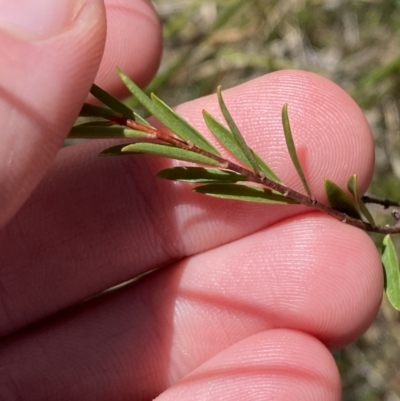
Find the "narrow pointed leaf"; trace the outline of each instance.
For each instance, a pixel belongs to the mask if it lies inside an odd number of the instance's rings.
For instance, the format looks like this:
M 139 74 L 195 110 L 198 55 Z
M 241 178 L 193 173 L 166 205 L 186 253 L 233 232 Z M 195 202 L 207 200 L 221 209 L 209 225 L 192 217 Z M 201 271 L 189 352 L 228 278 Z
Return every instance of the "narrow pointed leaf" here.
M 350 197 L 335 183 L 329 179 L 325 179 L 325 192 L 331 207 L 336 210 L 345 213 L 350 216 L 358 219 L 362 219 L 354 203 Z
M 93 84 L 90 93 L 104 104 L 114 111 L 131 120 L 135 120 L 135 116 L 133 110 L 110 94 L 95 84 Z
M 383 243 L 382 262 L 384 268 L 385 278 L 385 291 L 389 301 L 396 310 L 400 310 L 400 276 L 399 263 L 396 250 L 389 234 L 384 237 Z
M 151 98 L 156 109 L 156 114 L 154 114 L 160 122 L 170 129 L 173 133 L 182 139 L 193 143 L 202 149 L 219 156 L 219 152 L 204 138 L 204 136 L 160 99 L 152 93 Z
M 104 107 L 97 106 L 86 103 L 82 106 L 81 112 L 80 110 L 79 116 L 86 117 L 99 117 L 106 118 L 111 116 L 115 116 L 116 114 L 114 111 L 108 108 Z
M 252 150 L 255 159 L 262 173 L 268 178 L 275 182 L 281 182 L 280 178 L 277 175 L 265 162 L 258 154 L 253 151 Z
M 128 145 L 125 144 L 120 144 L 108 148 L 102 151 L 99 155 L 100 156 L 126 156 L 127 154 L 122 152 L 122 149 Z
M 354 174 L 349 179 L 347 183 L 347 187 L 349 191 L 354 197 L 354 199 L 355 199 L 359 209 L 364 216 L 370 224 L 374 227 L 376 226 L 376 225 L 373 218 L 371 214 L 359 195 L 358 190 L 357 176 L 358 175 Z
M 115 126 L 115 123 L 109 120 L 92 120 L 94 121 L 89 121 L 84 123 L 75 125 L 75 127 L 108 127 Z
M 245 141 L 241 133 L 229 112 L 223 99 L 220 86 L 217 92 L 219 104 L 220 108 L 225 119 L 229 127 L 234 139 L 241 150 L 245 156 L 248 162 L 256 173 L 260 172 L 260 169 L 254 157 L 253 153 Z
M 234 156 L 244 164 L 248 167 L 252 168 L 250 163 L 240 147 L 238 146 L 237 142 L 234 138 L 232 132 L 218 121 L 211 115 L 207 111 L 203 110 L 203 117 L 208 127 L 211 132 L 230 152 Z M 268 178 L 276 182 L 280 182 L 279 178 L 267 164 L 253 151 L 252 151 L 255 159 L 262 173 Z
M 219 162 L 201 154 L 196 153 L 189 150 L 177 148 L 173 146 L 169 145 L 143 142 L 144 143 L 137 143 L 128 145 L 122 148 L 120 152 L 127 154 L 149 154 L 180 160 L 201 164 L 213 166 L 218 166 Z
M 247 181 L 246 177 L 238 173 L 230 171 L 218 169 L 211 168 L 193 167 L 175 167 L 162 170 L 156 175 L 162 178 L 172 180 L 176 180 L 188 182 L 207 183 L 234 183 L 240 181 Z
M 136 121 L 146 126 L 150 126 L 149 122 L 144 118 L 140 115 L 138 113 L 134 112 L 135 118 Z
M 95 139 L 118 138 L 146 138 L 147 134 L 140 131 L 130 129 L 115 125 L 111 126 L 107 126 L 101 125 L 98 126 L 94 125 L 90 125 L 82 124 L 84 125 L 79 125 L 72 128 L 67 138 Z
M 307 193 L 309 197 L 312 197 L 312 194 L 306 179 L 297 154 L 293 138 L 288 115 L 288 105 L 284 104 L 282 111 L 282 121 L 284 132 L 286 144 L 290 156 L 293 164 L 294 165 L 303 185 L 303 186 Z
M 251 165 L 248 160 L 248 159 L 237 142 L 234 138 L 230 130 L 224 126 L 219 122 L 211 115 L 207 111 L 203 110 L 203 117 L 206 124 L 211 132 L 229 151 L 229 152 L 244 164 L 251 167 Z
M 149 111 L 149 113 L 155 116 L 156 110 L 156 108 L 153 103 L 151 99 L 125 74 L 123 73 L 121 69 L 117 68 L 117 72 L 123 82 L 128 89 L 132 94 L 139 102 L 144 107 Z
M 153 94 L 151 99 L 127 76 L 121 71 L 121 70 L 117 70 L 123 82 L 140 103 L 155 117 L 164 125 L 170 129 L 173 133 L 182 139 L 187 140 L 192 142 L 201 148 L 217 155 L 219 154 L 217 150 L 193 127 L 157 97 Z
M 234 184 L 207 184 L 202 186 L 199 186 L 193 189 L 196 192 L 215 197 L 242 201 L 266 203 L 279 204 L 294 204 L 298 202 L 265 188 Z

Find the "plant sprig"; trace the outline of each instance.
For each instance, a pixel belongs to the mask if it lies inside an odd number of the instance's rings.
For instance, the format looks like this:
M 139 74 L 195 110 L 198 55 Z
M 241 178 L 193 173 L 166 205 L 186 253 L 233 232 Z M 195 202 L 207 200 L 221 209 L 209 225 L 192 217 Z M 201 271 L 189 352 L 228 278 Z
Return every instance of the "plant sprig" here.
M 325 179 L 325 192 L 330 205 L 323 204 L 314 197 L 308 184 L 297 153 L 288 115 L 288 105 L 284 104 L 282 110 L 282 124 L 288 152 L 305 190 L 304 194 L 285 185 L 267 163 L 249 147 L 230 113 L 219 88 L 218 93 L 218 102 L 227 126 L 217 120 L 207 112 L 203 110 L 203 117 L 210 131 L 219 142 L 228 150 L 235 160 L 224 158 L 212 144 L 196 129 L 154 94 L 149 97 L 133 82 L 119 69 L 120 77 L 135 98 L 140 103 L 171 132 L 152 126 L 124 104 L 94 84 L 91 93 L 107 107 L 101 107 L 85 104 L 80 115 L 95 117 L 96 120 L 73 127 L 70 133 L 71 138 L 116 138 L 135 139 L 133 143 L 125 143 L 113 146 L 102 151 L 101 156 L 123 156 L 135 154 L 149 154 L 189 162 L 198 166 L 174 167 L 159 171 L 158 176 L 164 179 L 196 183 L 193 191 L 210 196 L 243 201 L 282 204 L 301 204 L 315 209 L 347 224 L 369 232 L 384 234 L 382 261 L 386 278 L 385 287 L 389 300 L 396 309 L 400 310 L 400 276 L 399 263 L 390 234 L 400 233 L 400 212 L 392 212 L 395 221 L 393 225 L 377 225 L 365 204 L 376 203 L 386 208 L 400 205 L 395 202 L 360 195 L 356 175 L 349 177 L 346 191 L 329 179 Z

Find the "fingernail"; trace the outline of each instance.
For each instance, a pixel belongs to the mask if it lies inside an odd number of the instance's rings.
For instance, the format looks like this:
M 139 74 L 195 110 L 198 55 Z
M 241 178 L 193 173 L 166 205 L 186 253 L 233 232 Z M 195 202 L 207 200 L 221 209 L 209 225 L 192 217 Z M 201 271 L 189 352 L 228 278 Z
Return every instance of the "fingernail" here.
M 44 39 L 55 35 L 69 26 L 73 22 L 86 0 L 4 0 L 0 0 L 0 28 L 22 38 L 30 40 Z

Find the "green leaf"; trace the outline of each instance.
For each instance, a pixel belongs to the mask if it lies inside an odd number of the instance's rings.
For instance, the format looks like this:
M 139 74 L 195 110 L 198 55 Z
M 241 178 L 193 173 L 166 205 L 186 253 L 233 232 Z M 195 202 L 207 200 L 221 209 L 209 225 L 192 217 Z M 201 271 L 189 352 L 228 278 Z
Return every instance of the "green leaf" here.
M 193 189 L 196 192 L 215 197 L 236 200 L 252 202 L 256 202 L 278 204 L 296 204 L 297 202 L 278 193 L 265 188 L 235 184 L 206 184 L 208 185 L 199 186 Z
M 82 106 L 81 112 L 80 110 L 79 116 L 86 117 L 99 117 L 106 118 L 111 116 L 115 116 L 116 114 L 114 111 L 108 108 L 104 107 L 96 106 L 86 103 Z
M 121 79 L 128 89 L 132 94 L 149 112 L 151 114 L 155 116 L 157 111 L 152 101 L 126 74 L 124 74 L 120 68 L 117 68 L 118 75 L 119 75 Z
M 268 178 L 275 182 L 281 182 L 280 178 L 277 175 L 265 162 L 258 154 L 253 151 L 252 150 L 255 159 L 262 173 Z
M 153 94 L 151 99 L 127 76 L 120 70 L 118 70 L 119 75 L 129 90 L 144 107 L 165 126 L 169 128 L 173 133 L 182 139 L 190 141 L 203 149 L 217 155 L 219 154 L 217 150 L 193 127 L 157 97 Z
M 248 163 L 252 166 L 254 172 L 259 173 L 260 169 L 251 150 L 248 146 L 229 112 L 223 99 L 221 91 L 221 87 L 218 87 L 217 93 L 218 97 L 219 105 L 223 115 L 229 127 L 234 139 L 241 150 L 243 154 L 246 158 Z
M 126 118 L 133 120 L 135 120 L 135 115 L 132 109 L 131 109 L 126 105 L 104 90 L 95 84 L 93 84 L 90 93 L 104 104 L 114 111 L 120 114 Z
M 234 156 L 244 164 L 248 167 L 252 168 L 252 167 L 246 156 L 241 149 L 234 138 L 232 132 L 218 121 L 211 115 L 207 111 L 203 110 L 203 117 L 209 129 L 212 133 L 230 152 Z M 255 159 L 262 173 L 268 178 L 276 182 L 280 182 L 279 178 L 267 164 L 253 151 L 252 151 Z
M 288 105 L 284 104 L 282 111 L 282 121 L 284 132 L 286 144 L 289 154 L 299 176 L 302 182 L 303 186 L 307 193 L 309 197 L 312 197 L 312 193 L 306 180 L 305 175 L 301 166 L 296 150 L 292 134 L 288 114 Z
M 149 154 L 180 160 L 201 164 L 213 166 L 218 166 L 219 162 L 201 154 L 196 153 L 189 150 L 179 148 L 169 145 L 163 144 L 149 143 L 137 143 L 128 145 L 122 148 L 120 152 L 127 154 L 139 154 L 137 153 L 145 154 Z
M 389 301 L 396 310 L 400 310 L 400 275 L 399 264 L 397 255 L 396 250 L 389 234 L 384 237 L 383 243 L 382 262 L 384 270 L 385 276 L 385 291 L 387 295 Z
M 242 150 L 237 143 L 233 136 L 232 132 L 215 119 L 212 115 L 210 115 L 207 111 L 203 110 L 203 117 L 206 124 L 211 132 L 230 152 L 234 156 L 244 164 L 251 167 L 251 165 Z
M 202 149 L 219 156 L 219 152 L 204 138 L 204 136 L 166 104 L 154 94 L 152 94 L 151 98 L 157 110 L 157 114 L 155 114 L 158 120 L 166 126 L 176 135 L 182 139 L 193 143 Z
M 206 183 L 212 182 L 223 183 L 234 183 L 240 181 L 247 181 L 247 177 L 238 173 L 230 171 L 218 169 L 197 167 L 173 167 L 161 171 L 156 175 L 162 178 L 172 180 L 176 180 L 189 182 Z
M 130 129 L 115 125 L 111 126 L 87 124 L 81 124 L 73 127 L 69 133 L 68 138 L 95 139 L 118 138 L 146 138 L 147 134 L 143 132 Z
M 338 211 L 345 213 L 350 216 L 358 219 L 362 219 L 354 203 L 348 195 L 335 183 L 329 179 L 325 179 L 325 192 L 329 202 L 332 208 Z
M 115 123 L 109 120 L 92 120 L 94 121 L 89 121 L 84 123 L 75 125 L 75 127 L 108 127 L 115 126 Z
M 357 175 L 355 174 L 349 178 L 347 183 L 347 187 L 349 191 L 354 197 L 354 199 L 355 199 L 359 209 L 364 216 L 370 224 L 374 227 L 376 227 L 376 225 L 373 218 L 371 214 L 359 195 L 358 190 Z
M 127 154 L 122 152 L 122 149 L 128 145 L 125 144 L 120 144 L 108 148 L 102 151 L 99 155 L 100 156 L 126 156 Z
M 146 126 L 151 126 L 147 120 L 140 115 L 138 113 L 134 112 L 135 118 L 136 121 Z

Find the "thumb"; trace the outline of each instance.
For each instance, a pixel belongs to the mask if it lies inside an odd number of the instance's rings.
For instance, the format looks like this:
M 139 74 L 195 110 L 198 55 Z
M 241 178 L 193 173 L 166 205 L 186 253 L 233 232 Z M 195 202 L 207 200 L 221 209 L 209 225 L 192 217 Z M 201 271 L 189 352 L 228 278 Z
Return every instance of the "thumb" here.
M 0 132 L 0 227 L 9 220 L 31 193 L 53 160 L 88 93 L 91 84 L 94 80 L 102 55 L 105 41 L 106 25 L 104 6 L 102 0 L 38 0 L 34 2 L 30 0 L 16 0 L 12 1 L 0 0 L 0 119 L 2 128 Z

